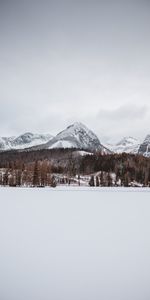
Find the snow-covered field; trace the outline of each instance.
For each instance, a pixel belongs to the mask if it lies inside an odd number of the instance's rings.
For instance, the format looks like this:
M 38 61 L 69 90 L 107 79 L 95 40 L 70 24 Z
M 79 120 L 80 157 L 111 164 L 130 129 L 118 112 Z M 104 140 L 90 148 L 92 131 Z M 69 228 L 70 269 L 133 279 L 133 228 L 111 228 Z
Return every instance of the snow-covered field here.
M 149 189 L 128 189 L 122 188 L 118 190 L 114 189 L 68 188 L 69 192 L 64 188 L 53 189 L 0 188 L 0 300 L 7 300 L 150 300 L 150 294 L 150 196 Z

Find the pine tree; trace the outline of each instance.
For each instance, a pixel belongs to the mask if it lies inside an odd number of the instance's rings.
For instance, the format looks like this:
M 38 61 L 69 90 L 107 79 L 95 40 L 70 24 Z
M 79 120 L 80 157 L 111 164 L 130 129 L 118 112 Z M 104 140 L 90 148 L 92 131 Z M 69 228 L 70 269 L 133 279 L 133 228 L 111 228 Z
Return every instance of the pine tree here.
M 101 171 L 100 178 L 100 185 L 103 186 L 104 184 L 104 175 L 103 171 Z
M 39 186 L 40 185 L 39 174 L 38 161 L 36 161 L 34 166 L 33 179 L 33 186 Z
M 90 179 L 89 184 L 91 186 L 95 186 L 94 180 L 94 176 L 92 175 Z
M 98 187 L 100 185 L 99 182 L 99 178 L 100 177 L 96 176 L 96 186 Z

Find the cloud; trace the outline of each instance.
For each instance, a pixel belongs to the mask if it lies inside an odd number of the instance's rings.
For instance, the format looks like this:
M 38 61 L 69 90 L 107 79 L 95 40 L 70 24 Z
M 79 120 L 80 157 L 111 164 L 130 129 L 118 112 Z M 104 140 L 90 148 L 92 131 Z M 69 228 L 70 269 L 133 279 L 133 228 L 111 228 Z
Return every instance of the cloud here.
M 149 132 L 150 107 L 147 105 L 139 105 L 137 104 L 133 105 L 128 104 L 119 106 L 115 108 L 109 109 L 103 109 L 99 110 L 95 117 L 93 115 L 89 120 L 89 124 L 93 126 L 97 135 L 98 135 L 102 143 L 113 142 L 111 143 L 117 142 L 123 137 L 128 136 L 132 136 L 138 138 L 142 141 Z
M 140 106 L 140 105 L 127 104 L 114 109 L 103 109 L 98 112 L 97 117 L 99 119 L 104 119 L 108 121 L 110 120 L 114 122 L 116 122 L 124 120 L 126 121 L 131 120 L 140 120 L 146 117 L 149 112 L 149 107 L 145 105 Z

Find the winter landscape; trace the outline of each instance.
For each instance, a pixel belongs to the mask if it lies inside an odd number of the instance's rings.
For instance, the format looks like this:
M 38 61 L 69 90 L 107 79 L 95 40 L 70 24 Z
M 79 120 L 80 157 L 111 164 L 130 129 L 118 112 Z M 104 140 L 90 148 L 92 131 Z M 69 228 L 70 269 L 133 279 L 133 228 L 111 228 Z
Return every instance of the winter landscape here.
M 26 133 L 18 137 L 1 138 L 0 161 L 0 186 L 23 187 L 37 187 L 76 186 L 81 187 L 85 186 L 96 187 L 146 187 L 150 187 L 150 135 L 147 135 L 143 142 L 139 143 L 135 138 L 124 138 L 115 146 L 110 145 L 104 146 L 94 132 L 89 129 L 79 121 L 69 126 L 54 137 L 49 134 L 45 135 Z
M 150 300 L 150 37 L 150 0 L 144 0 L 0 0 L 0 300 Z

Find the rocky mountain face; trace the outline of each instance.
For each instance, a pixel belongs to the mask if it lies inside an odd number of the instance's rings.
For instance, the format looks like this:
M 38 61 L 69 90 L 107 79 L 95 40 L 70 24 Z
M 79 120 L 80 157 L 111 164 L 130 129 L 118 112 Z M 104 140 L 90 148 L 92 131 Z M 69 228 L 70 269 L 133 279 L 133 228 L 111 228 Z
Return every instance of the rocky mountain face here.
M 124 138 L 120 140 L 117 144 L 113 145 L 111 144 L 107 144 L 107 146 L 112 152 L 117 153 L 124 153 L 122 152 L 128 153 L 137 154 L 140 146 L 140 141 L 138 139 L 131 137 L 124 137 Z
M 46 146 L 50 149 L 53 148 L 72 148 L 87 149 L 93 151 L 97 150 L 101 150 L 103 147 L 100 142 L 97 136 L 90 130 L 84 125 L 81 123 L 74 123 L 66 128 L 66 129 L 57 134 L 52 140 L 48 142 Z
M 140 145 L 138 153 L 146 157 L 150 157 L 150 134 L 148 134 L 141 145 Z

